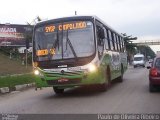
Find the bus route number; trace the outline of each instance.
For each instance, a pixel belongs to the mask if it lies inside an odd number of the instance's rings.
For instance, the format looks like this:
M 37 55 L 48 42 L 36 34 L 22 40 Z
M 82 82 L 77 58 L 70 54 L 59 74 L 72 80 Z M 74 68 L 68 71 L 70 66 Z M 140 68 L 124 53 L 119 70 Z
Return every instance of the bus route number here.
M 45 32 L 54 32 L 55 30 L 55 26 L 51 25 L 53 26 L 49 26 L 45 27 Z
M 50 53 L 52 55 L 56 54 L 55 53 L 55 49 L 53 49 L 55 48 L 51 49 L 48 51 L 47 49 L 41 50 L 37 50 L 36 55 L 39 56 L 44 56 L 49 54 Z
M 37 50 L 36 54 L 38 55 L 36 56 L 41 56 L 48 55 L 48 50 L 46 49 L 42 50 Z

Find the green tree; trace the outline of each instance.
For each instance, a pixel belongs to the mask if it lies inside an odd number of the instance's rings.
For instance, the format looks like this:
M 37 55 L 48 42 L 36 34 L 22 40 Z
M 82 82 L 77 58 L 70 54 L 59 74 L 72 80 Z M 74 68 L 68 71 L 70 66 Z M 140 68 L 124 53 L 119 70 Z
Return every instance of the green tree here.
M 145 55 L 146 58 L 146 60 L 149 55 L 151 57 L 149 58 L 154 58 L 156 56 L 154 52 L 149 46 L 141 45 L 142 46 L 138 46 L 138 48 L 139 52 Z
M 130 40 L 137 40 L 137 37 L 132 37 L 131 35 L 129 36 L 125 33 L 123 34 L 122 34 L 124 38 L 124 41 L 126 48 L 128 59 L 128 61 L 131 65 L 132 58 L 135 53 L 136 55 L 137 49 L 136 50 L 137 46 L 137 45 L 131 42 L 133 41 Z

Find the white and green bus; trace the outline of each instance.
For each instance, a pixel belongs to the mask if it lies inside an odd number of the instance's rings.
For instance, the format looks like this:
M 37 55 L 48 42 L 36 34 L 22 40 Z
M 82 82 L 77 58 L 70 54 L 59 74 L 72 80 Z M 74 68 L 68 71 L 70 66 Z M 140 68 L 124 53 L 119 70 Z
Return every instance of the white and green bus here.
M 49 87 L 53 87 L 56 94 L 63 93 L 65 88 L 88 85 L 97 85 L 99 89 L 105 91 L 108 87 L 112 81 L 116 79 L 122 82 L 123 78 L 123 75 L 127 68 L 127 57 L 124 43 L 123 36 L 114 30 L 98 18 L 95 16 L 75 16 L 71 17 L 68 17 L 49 20 L 41 22 L 36 24 L 34 28 L 33 41 L 33 64 L 36 81 L 36 88 Z

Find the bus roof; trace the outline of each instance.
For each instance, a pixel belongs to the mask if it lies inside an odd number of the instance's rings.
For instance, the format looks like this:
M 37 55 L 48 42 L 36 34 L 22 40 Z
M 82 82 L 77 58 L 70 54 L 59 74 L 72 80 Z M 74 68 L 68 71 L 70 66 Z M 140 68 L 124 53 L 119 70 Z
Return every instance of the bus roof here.
M 79 16 L 75 15 L 77 16 L 64 17 L 53 19 L 42 21 L 41 21 L 35 25 L 39 25 L 37 26 L 42 25 L 43 25 L 47 23 L 50 23 L 54 21 L 54 22 L 65 21 L 78 20 L 82 20 L 80 19 L 85 20 L 93 20 L 93 19 L 98 21 L 104 24 L 105 26 L 106 27 L 110 30 L 116 33 L 120 36 L 123 37 L 123 35 L 119 33 L 107 24 L 98 17 L 94 15 L 84 16 Z

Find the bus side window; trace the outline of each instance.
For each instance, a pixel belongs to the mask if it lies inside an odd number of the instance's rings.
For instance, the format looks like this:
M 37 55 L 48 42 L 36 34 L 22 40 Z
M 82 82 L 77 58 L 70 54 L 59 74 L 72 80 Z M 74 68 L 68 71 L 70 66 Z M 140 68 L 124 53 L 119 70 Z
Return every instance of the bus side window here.
M 121 38 L 122 50 L 123 53 L 125 50 L 124 40 L 125 39 Z
M 97 25 L 96 28 L 97 32 L 96 30 L 97 34 L 97 41 L 98 53 L 99 59 L 102 57 L 104 48 L 104 39 L 105 41 L 104 34 L 106 34 L 101 32 L 105 32 L 103 28 Z
M 105 33 L 101 33 L 104 32 L 103 28 L 102 28 L 99 26 L 97 26 L 97 41 L 98 45 L 103 46 L 104 44 L 104 38 L 103 37 Z
M 104 29 L 105 33 L 105 47 L 106 49 L 110 49 L 110 45 L 109 38 L 108 31 L 105 27 Z
M 113 39 L 115 47 L 115 50 L 118 51 L 117 40 L 116 39 L 116 35 L 117 34 L 113 33 Z
M 117 51 L 120 51 L 119 42 L 118 35 L 116 35 L 116 39 Z
M 121 52 L 123 52 L 123 48 L 122 41 L 122 37 L 119 38 L 120 40 Z
M 111 31 L 109 29 L 108 32 L 108 37 L 109 35 L 108 39 L 109 37 L 110 49 L 113 50 L 114 50 L 112 39 Z
M 113 50 L 115 50 L 115 46 L 114 37 L 113 33 L 111 31 L 111 38 L 113 39 L 111 39 L 113 47 Z
M 121 46 L 122 48 L 121 44 L 121 41 L 120 36 L 117 36 L 119 48 L 119 51 L 122 52 Z
M 111 49 L 111 42 L 109 36 L 109 30 L 107 30 L 107 38 L 109 49 L 110 51 Z

